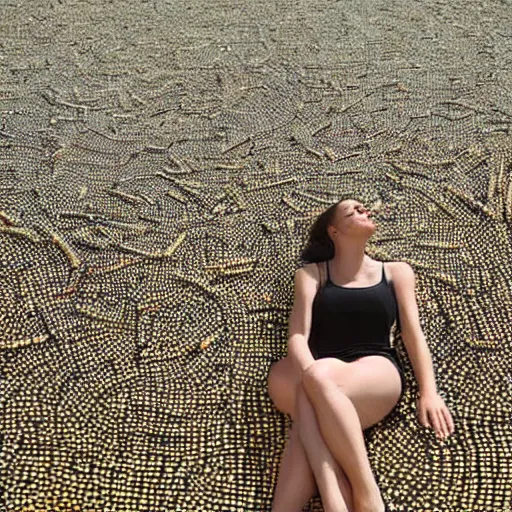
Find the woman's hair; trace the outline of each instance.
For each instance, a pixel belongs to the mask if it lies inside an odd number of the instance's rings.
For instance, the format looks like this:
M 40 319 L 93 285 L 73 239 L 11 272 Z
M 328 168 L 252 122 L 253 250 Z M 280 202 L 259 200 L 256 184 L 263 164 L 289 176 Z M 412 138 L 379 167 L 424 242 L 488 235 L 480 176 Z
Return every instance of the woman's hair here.
M 330 206 L 319 215 L 315 220 L 309 231 L 309 238 L 306 246 L 300 254 L 300 258 L 307 263 L 319 262 L 331 259 L 333 258 L 335 249 L 334 244 L 328 233 L 327 228 L 332 222 L 335 215 L 338 204 L 349 199 L 356 199 L 351 195 L 346 195 Z

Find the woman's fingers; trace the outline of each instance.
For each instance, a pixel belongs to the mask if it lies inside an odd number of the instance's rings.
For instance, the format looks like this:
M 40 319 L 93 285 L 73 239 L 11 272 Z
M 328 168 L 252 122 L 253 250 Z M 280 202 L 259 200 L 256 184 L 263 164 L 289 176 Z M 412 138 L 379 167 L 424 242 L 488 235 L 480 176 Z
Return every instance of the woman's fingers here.
M 454 425 L 452 417 L 450 412 L 448 408 L 444 407 L 442 411 L 443 416 L 447 431 L 447 435 L 449 435 L 453 433 L 454 429 Z
M 423 426 L 433 428 L 436 434 L 440 438 L 447 438 L 454 430 L 454 423 L 450 412 L 440 397 L 438 401 L 434 401 L 427 400 L 423 401 L 418 399 L 417 404 L 419 421 Z
M 438 411 L 438 413 L 439 421 L 441 425 L 442 431 L 442 435 L 444 438 L 449 436 L 449 428 L 444 413 L 444 408 L 443 408 Z
M 430 412 L 431 419 L 432 417 L 431 424 L 432 424 L 436 434 L 439 438 L 443 436 L 443 431 L 444 427 L 442 419 L 439 411 L 433 408 Z
M 455 429 L 453 419 L 451 413 L 447 407 L 444 412 L 445 413 L 445 417 L 447 417 L 448 425 L 449 425 L 450 433 L 453 433 Z
M 419 400 L 417 406 L 418 410 L 418 414 L 419 420 L 422 425 L 426 427 L 430 427 L 432 425 L 430 425 L 426 409 L 421 401 L 422 400 Z
M 443 402 L 441 406 L 436 410 L 436 414 L 440 425 L 442 430 L 443 436 L 446 437 L 453 433 L 454 429 L 453 419 L 449 410 Z

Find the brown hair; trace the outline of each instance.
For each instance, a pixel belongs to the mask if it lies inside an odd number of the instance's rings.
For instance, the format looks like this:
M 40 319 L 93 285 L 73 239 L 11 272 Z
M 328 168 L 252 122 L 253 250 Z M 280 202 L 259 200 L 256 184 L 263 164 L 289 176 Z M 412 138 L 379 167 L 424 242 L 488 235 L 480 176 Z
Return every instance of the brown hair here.
M 320 262 L 334 258 L 334 244 L 327 231 L 327 227 L 332 223 L 338 204 L 349 199 L 355 199 L 353 195 L 347 194 L 326 209 L 316 218 L 309 231 L 309 238 L 306 246 L 300 254 L 300 258 L 307 263 Z

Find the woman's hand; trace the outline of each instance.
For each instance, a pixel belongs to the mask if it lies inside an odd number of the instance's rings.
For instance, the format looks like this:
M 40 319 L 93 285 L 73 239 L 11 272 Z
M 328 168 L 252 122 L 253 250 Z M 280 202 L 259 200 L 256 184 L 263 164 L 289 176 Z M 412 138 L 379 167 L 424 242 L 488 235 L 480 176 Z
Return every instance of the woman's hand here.
M 437 392 L 420 395 L 417 399 L 417 405 L 419 421 L 423 426 L 433 428 L 439 439 L 444 439 L 454 432 L 454 423 L 450 412 L 445 404 L 443 399 Z

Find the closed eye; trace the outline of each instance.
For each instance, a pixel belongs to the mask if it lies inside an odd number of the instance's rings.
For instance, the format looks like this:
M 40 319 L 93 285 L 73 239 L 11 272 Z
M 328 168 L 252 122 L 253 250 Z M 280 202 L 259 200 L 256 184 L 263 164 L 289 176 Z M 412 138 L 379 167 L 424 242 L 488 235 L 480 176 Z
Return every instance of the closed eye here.
M 354 215 L 355 211 L 358 211 L 359 213 L 363 213 L 367 210 L 361 205 L 359 205 L 355 207 L 354 208 L 350 214 L 344 216 L 347 217 Z

